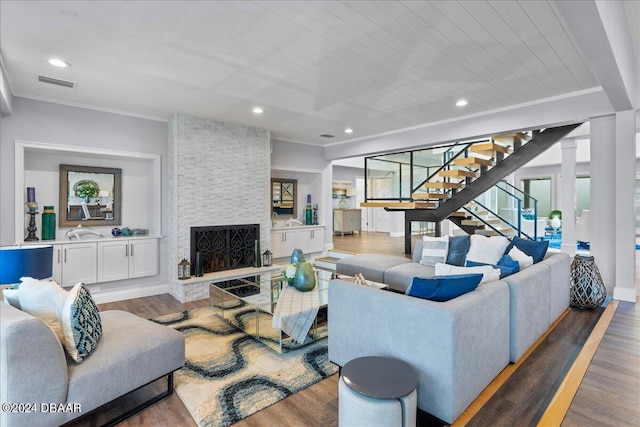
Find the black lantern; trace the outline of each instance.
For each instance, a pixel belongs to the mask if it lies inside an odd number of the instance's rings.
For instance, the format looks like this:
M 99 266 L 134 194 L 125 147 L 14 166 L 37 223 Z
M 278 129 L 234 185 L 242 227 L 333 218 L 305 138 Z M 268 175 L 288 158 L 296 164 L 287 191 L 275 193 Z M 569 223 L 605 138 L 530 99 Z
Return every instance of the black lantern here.
M 266 267 L 271 266 L 272 264 L 272 252 L 267 249 L 262 255 L 262 265 Z
M 191 276 L 191 263 L 184 258 L 183 258 L 181 262 L 178 264 L 178 279 L 182 280 L 189 279 Z

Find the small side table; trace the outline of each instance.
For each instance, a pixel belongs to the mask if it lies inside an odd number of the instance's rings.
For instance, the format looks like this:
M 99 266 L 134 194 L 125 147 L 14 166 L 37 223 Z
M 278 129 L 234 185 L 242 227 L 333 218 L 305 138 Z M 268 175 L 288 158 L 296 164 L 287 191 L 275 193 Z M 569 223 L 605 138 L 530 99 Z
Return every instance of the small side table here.
M 408 364 L 398 359 L 384 357 L 370 356 L 351 360 L 343 366 L 339 384 L 339 426 L 344 427 L 356 427 L 360 426 L 377 427 L 415 427 L 417 415 L 417 393 L 418 377 L 414 369 Z

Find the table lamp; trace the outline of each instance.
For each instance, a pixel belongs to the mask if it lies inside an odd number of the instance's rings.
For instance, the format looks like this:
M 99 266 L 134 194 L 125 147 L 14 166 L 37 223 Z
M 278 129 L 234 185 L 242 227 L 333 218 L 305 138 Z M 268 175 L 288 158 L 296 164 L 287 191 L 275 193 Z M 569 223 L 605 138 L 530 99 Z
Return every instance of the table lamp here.
M 53 246 L 49 245 L 30 245 L 26 246 L 10 246 L 0 247 L 0 285 L 20 283 L 20 277 L 31 277 L 37 279 L 44 279 L 52 276 Z

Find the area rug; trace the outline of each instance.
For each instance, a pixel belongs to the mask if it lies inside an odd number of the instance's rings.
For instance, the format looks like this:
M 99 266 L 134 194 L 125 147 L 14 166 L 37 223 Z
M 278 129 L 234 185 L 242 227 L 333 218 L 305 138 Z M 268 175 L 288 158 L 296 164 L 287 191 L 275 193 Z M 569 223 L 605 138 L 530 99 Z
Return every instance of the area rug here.
M 156 318 L 151 320 L 174 328 L 184 334 L 186 343 L 186 366 L 175 373 L 174 386 L 179 396 L 199 426 L 206 427 L 228 426 L 297 392 L 337 372 L 337 366 L 328 361 L 326 339 L 321 340 L 281 354 L 271 349 L 249 335 L 218 317 L 212 309 L 202 308 Z

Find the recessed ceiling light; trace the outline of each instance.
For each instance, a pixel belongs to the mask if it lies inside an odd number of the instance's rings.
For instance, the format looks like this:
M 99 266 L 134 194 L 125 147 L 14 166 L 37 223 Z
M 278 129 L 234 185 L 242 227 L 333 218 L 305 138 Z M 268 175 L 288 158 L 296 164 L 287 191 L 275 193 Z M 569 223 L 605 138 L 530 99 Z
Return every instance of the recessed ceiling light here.
M 466 106 L 468 103 L 468 101 L 464 99 L 461 99 L 456 102 L 456 106 L 461 107 Z
M 348 134 L 351 134 L 353 131 L 353 129 L 351 128 L 346 128 L 344 132 Z
M 60 59 L 54 58 L 50 59 L 49 59 L 48 63 L 51 65 L 62 68 L 70 67 L 70 64 Z
M 253 113 L 257 114 L 261 114 L 263 113 L 263 109 L 260 107 L 257 107 L 253 108 Z

